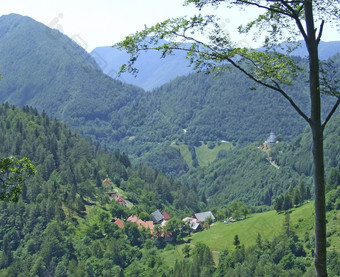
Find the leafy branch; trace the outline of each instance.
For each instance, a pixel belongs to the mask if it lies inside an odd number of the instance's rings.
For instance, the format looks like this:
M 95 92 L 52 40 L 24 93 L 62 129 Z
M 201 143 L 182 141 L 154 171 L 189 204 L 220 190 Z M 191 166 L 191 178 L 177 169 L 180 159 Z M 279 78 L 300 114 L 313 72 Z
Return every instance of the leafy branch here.
M 36 173 L 36 169 L 29 159 L 25 157 L 19 160 L 14 157 L 7 157 L 9 158 L 4 158 L 0 160 L 0 200 L 6 201 L 17 202 L 20 194 L 22 190 L 22 186 L 25 181 L 28 177 L 33 175 Z

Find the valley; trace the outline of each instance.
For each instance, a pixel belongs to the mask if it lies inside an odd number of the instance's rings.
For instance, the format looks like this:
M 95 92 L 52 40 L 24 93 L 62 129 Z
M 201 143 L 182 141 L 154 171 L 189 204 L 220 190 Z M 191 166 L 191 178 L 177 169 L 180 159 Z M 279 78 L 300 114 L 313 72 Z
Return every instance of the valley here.
M 314 276 L 315 241 L 314 226 L 315 206 L 313 145 L 311 129 L 284 97 L 252 82 L 235 68 L 211 73 L 193 72 L 183 54 L 178 54 L 161 59 L 154 53 L 144 53 L 136 65 L 144 70 L 137 78 L 126 73 L 117 78 L 118 66 L 127 61 L 128 54 L 111 47 L 99 47 L 88 53 L 74 41 L 56 29 L 51 29 L 29 17 L 16 14 L 0 16 L 0 74 L 0 159 L 7 157 L 27 157 L 36 168 L 36 173 L 19 187 L 17 201 L 0 201 L 0 277 L 22 276 L 127 276 L 154 276 L 167 277 L 200 276 L 267 276 L 275 272 L 279 276 Z M 323 139 L 327 220 L 327 260 L 330 276 L 340 275 L 340 143 L 340 116 L 337 110 L 323 131 Z M 304 47 L 293 51 L 292 61 L 303 69 L 293 76 L 291 85 L 284 83 L 283 87 L 307 116 L 311 116 L 307 78 L 308 59 Z M 321 42 L 320 47 L 321 59 L 330 59 L 335 73 L 340 67 L 339 42 Z M 321 117 L 324 121 L 339 97 L 330 93 L 322 95 Z M 0 176 L 0 192 L 6 194 L 5 180 Z M 272 133 L 276 135 L 275 142 L 267 142 Z M 212 215 L 200 219 L 200 213 Z M 11 176 L 8 169 L 4 176 Z

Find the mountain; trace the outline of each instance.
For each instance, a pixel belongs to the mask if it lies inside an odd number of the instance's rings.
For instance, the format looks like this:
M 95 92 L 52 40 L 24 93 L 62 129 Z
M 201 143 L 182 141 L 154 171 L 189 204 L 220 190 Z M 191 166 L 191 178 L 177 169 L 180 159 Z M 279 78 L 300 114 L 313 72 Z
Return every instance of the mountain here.
M 40 113 L 43 109 L 50 115 L 68 124 L 72 127 L 89 124 L 99 120 L 106 121 L 115 112 L 135 98 L 142 90 L 136 87 L 125 85 L 118 81 L 113 80 L 101 72 L 95 61 L 84 50 L 68 37 L 30 18 L 14 14 L 0 17 L 0 48 L 1 52 L 0 63 L 2 78 L 0 85 L 0 102 L 7 102 L 20 106 L 28 105 L 36 107 Z
M 141 52 L 136 64 L 135 64 L 139 71 L 136 77 L 128 73 L 123 73 L 118 78 L 119 67 L 128 62 L 129 56 L 127 53 L 110 46 L 102 46 L 94 49 L 90 54 L 96 61 L 105 74 L 115 79 L 117 78 L 123 82 L 128 84 L 132 84 L 141 87 L 146 90 L 151 90 L 160 86 L 179 76 L 185 76 L 192 72 L 188 61 L 185 57 L 185 52 L 181 51 L 175 51 L 174 55 L 168 56 L 164 58 L 160 58 L 160 53 L 157 51 L 153 51 Z M 335 41 L 329 42 L 321 41 L 319 47 L 319 58 L 322 60 L 327 60 L 332 56 L 340 52 L 340 41 Z M 300 45 L 291 54 L 294 56 L 298 56 L 303 58 L 307 56 L 307 50 L 303 41 L 299 41 Z M 286 43 L 282 43 L 280 47 L 284 49 L 288 47 Z M 282 51 L 279 47 L 277 51 Z
M 319 56 L 320 60 L 326 60 L 338 53 L 340 52 L 340 41 L 329 41 L 331 42 L 320 41 L 319 48 Z M 298 48 L 294 50 L 291 54 L 295 56 L 305 57 L 309 54 L 306 47 L 304 41 L 299 41 L 300 44 Z M 287 47 L 285 43 L 284 42 L 281 46 L 285 49 Z
M 155 51 L 142 52 L 139 57 L 138 61 L 136 63 L 136 67 L 140 70 L 137 76 L 127 73 L 123 73 L 118 78 L 119 67 L 123 64 L 128 62 L 129 58 L 128 54 L 123 51 L 107 46 L 95 48 L 90 54 L 94 58 L 105 74 L 113 78 L 117 78 L 123 82 L 128 84 L 132 84 L 141 87 L 146 90 L 151 90 L 164 84 L 174 79 L 179 76 L 183 76 L 188 74 L 193 71 L 189 67 L 189 62 L 185 58 L 185 53 L 182 51 L 175 51 L 173 55 L 161 58 L 159 52 Z
M 0 57 L 0 66 L 3 79 L 0 82 L 0 101 L 22 106 L 28 105 L 34 107 L 40 112 L 44 111 L 50 116 L 60 120 L 97 144 L 99 143 L 111 150 L 119 149 L 129 155 L 133 163 L 150 166 L 173 176 L 178 176 L 188 172 L 189 168 L 209 164 L 203 158 L 195 159 L 199 156 L 193 148 L 208 145 L 210 149 L 222 141 L 228 141 L 239 147 L 255 141 L 264 140 L 272 130 L 284 140 L 288 141 L 304 131 L 306 124 L 280 95 L 256 86 L 234 69 L 219 75 L 191 74 L 177 78 L 151 91 L 147 91 L 111 78 L 102 72 L 89 54 L 68 37 L 37 22 L 30 18 L 12 14 L 0 18 L 0 49 L 3 53 Z M 297 81 L 295 86 L 286 89 L 308 113 L 306 82 Z M 325 97 L 324 102 L 325 109 L 329 108 L 333 100 Z M 216 154 L 209 157 L 209 162 L 216 158 Z M 301 65 L 307 61 L 297 58 Z

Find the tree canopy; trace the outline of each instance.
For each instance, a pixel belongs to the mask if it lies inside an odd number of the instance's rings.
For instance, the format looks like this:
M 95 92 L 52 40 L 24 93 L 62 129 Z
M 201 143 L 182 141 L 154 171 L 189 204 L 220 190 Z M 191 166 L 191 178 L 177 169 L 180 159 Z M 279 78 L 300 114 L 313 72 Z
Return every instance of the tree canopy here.
M 22 187 L 24 182 L 29 176 L 34 175 L 36 171 L 35 167 L 28 158 L 25 157 L 21 159 L 17 159 L 11 155 L 11 157 L 0 159 L 0 200 L 7 201 L 17 202 L 22 191 Z

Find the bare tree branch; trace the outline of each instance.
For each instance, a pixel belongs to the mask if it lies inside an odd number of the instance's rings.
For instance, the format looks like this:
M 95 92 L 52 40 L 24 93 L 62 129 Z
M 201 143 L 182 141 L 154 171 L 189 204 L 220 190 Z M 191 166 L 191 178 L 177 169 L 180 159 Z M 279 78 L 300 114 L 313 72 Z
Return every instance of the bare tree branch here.
M 320 25 L 320 28 L 319 33 L 317 39 L 317 44 L 319 44 L 321 39 L 323 30 L 324 24 L 325 21 L 323 19 Z
M 324 130 L 326 126 L 326 125 L 333 115 L 340 103 L 340 98 L 339 96 L 337 101 L 328 115 L 322 125 L 322 130 Z

